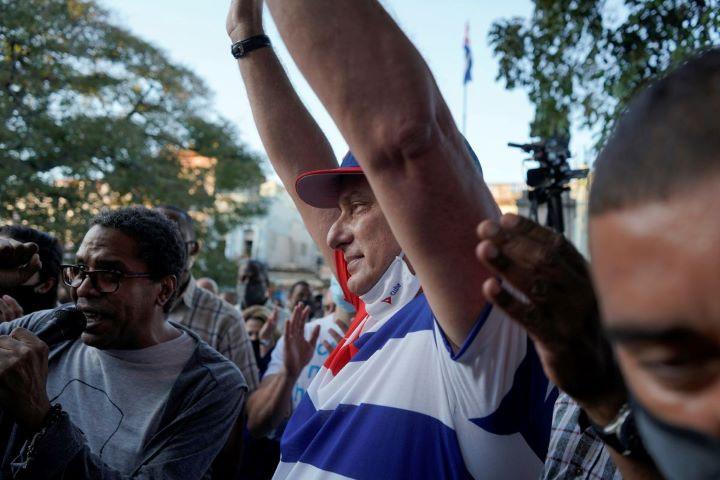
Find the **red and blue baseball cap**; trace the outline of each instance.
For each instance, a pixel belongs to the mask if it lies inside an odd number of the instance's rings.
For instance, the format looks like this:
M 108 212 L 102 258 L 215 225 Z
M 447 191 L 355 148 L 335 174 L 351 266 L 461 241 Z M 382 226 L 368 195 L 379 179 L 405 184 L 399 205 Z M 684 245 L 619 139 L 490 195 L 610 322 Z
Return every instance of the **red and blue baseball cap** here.
M 343 159 L 339 167 L 332 169 L 316 170 L 306 172 L 298 176 L 295 182 L 296 191 L 299 197 L 306 203 L 317 208 L 334 208 L 338 207 L 338 200 L 341 184 L 340 179 L 345 176 L 356 175 L 364 175 L 363 171 L 352 152 L 348 152 Z M 466 139 L 465 144 L 471 157 L 482 175 L 482 170 L 479 160 Z
M 354 175 L 364 175 L 361 167 L 352 153 L 348 152 L 343 159 L 340 166 L 334 169 L 316 170 L 303 173 L 296 179 L 295 186 L 298 196 L 306 203 L 317 208 L 334 208 L 338 207 L 338 201 L 340 186 L 340 180 L 343 176 Z

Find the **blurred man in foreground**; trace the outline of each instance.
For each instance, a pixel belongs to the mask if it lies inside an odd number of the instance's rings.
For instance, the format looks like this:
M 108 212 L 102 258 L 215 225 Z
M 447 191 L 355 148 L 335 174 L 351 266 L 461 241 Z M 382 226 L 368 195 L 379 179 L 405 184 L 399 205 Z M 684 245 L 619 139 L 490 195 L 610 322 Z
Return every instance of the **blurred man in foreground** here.
M 598 311 L 589 278 L 579 255 L 560 237 L 517 217 L 503 218 L 499 225 L 486 222 L 478 228 L 482 240 L 477 252 L 483 263 L 527 295 L 530 302 L 520 302 L 490 278 L 482 289 L 489 298 L 528 328 L 539 345 L 545 368 L 556 383 L 580 403 L 598 437 L 605 441 L 625 478 L 656 478 L 657 474 L 642 454 L 646 449 L 666 478 L 699 479 L 720 478 L 720 277 L 720 221 L 714 213 L 720 203 L 720 129 L 716 116 L 720 105 L 720 49 L 713 49 L 686 63 L 635 97 L 598 159 L 590 201 L 590 241 L 593 277 L 597 288 L 602 324 L 614 349 L 630 396 L 613 370 L 605 342 L 598 327 Z M 574 298 L 571 308 L 557 297 Z

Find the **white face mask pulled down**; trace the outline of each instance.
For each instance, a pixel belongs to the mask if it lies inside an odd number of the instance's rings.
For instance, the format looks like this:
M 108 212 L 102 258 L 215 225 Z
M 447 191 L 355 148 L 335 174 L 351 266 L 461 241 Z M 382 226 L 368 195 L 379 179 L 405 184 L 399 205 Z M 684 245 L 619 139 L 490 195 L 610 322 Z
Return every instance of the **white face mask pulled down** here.
M 393 261 L 375 285 L 366 293 L 359 298 L 365 303 L 366 312 L 371 316 L 388 315 L 394 313 L 411 301 L 417 294 L 421 287 L 419 280 L 410 270 L 407 264 L 403 259 L 405 253 L 401 252 Z

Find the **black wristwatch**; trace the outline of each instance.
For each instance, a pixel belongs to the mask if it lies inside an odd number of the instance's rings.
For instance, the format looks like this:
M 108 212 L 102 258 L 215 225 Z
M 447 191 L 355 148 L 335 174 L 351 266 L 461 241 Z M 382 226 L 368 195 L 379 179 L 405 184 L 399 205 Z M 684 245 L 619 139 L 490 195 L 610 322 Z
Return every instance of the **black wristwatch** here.
M 234 58 L 238 59 L 244 57 L 250 52 L 259 48 L 267 47 L 271 46 L 270 38 L 266 35 L 255 35 L 243 40 L 233 43 L 231 47 L 231 52 Z
M 596 435 L 606 444 L 624 456 L 636 458 L 642 458 L 647 456 L 644 446 L 638 432 L 632 411 L 628 403 L 624 403 L 620 408 L 615 418 L 605 427 L 596 424 L 582 411 L 580 422 L 581 425 L 586 422 Z

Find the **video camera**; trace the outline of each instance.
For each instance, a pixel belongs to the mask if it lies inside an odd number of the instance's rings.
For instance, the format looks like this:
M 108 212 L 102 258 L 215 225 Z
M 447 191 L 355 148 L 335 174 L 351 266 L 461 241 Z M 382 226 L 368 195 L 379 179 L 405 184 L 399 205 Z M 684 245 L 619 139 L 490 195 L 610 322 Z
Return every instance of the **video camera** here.
M 562 193 L 569 190 L 568 183 L 571 179 L 586 178 L 589 169 L 571 169 L 568 160 L 571 156 L 568 146 L 568 138 L 553 137 L 539 142 L 526 144 L 508 143 L 509 147 L 518 148 L 533 155 L 526 161 L 536 161 L 540 165 L 536 168 L 532 168 L 527 171 L 526 182 L 531 189 L 528 194 L 531 202 L 531 217 L 537 221 L 537 210 L 539 204 L 548 203 L 546 225 L 561 233 L 565 232 L 562 208 Z
M 568 146 L 568 140 L 560 137 L 552 137 L 547 140 L 529 144 L 508 143 L 508 146 L 521 149 L 525 152 L 533 154 L 528 160 L 537 161 L 541 166 L 527 170 L 526 182 L 529 187 L 536 188 L 549 188 L 553 187 L 565 189 L 568 180 L 586 178 L 589 169 L 571 169 L 567 161 L 571 156 Z

